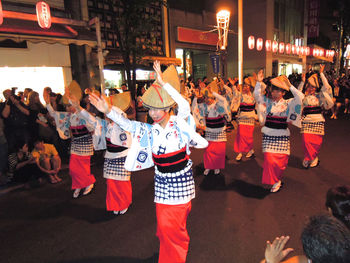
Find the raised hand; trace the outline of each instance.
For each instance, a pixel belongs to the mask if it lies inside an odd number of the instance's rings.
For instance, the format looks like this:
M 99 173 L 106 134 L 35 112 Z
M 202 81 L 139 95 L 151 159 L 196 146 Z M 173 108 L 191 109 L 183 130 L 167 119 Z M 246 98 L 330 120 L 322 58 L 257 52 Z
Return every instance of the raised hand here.
M 156 81 L 162 86 L 166 84 L 165 83 L 163 80 L 163 75 L 161 69 L 160 63 L 159 61 L 155 61 L 153 65 L 153 69 L 154 69 L 157 75 Z
M 265 258 L 266 262 L 271 263 L 278 263 L 290 253 L 294 250 L 291 248 L 284 249 L 285 246 L 289 239 L 289 236 L 282 236 L 280 237 L 276 237 L 274 241 L 271 244 L 268 240 L 267 243 L 265 253 Z
M 323 73 L 325 68 L 325 64 L 321 65 L 320 66 L 320 73 Z
M 262 69 L 258 72 L 257 76 L 257 80 L 258 82 L 262 82 L 264 78 L 264 76 L 263 69 Z
M 44 90 L 43 95 L 44 100 L 46 104 L 50 104 L 50 95 L 48 91 L 46 90 Z
M 89 99 L 91 103 L 92 104 L 101 112 L 107 114 L 111 111 L 111 105 L 107 102 L 107 98 L 103 95 L 103 97 L 102 98 L 95 95 L 96 94 L 91 93 L 89 96 Z

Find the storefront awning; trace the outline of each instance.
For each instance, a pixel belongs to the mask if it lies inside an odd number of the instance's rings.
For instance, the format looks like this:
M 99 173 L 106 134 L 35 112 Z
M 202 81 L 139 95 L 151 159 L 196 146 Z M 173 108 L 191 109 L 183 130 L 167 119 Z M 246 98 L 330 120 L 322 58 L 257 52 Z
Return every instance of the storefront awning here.
M 37 43 L 40 42 L 44 42 L 52 44 L 55 43 L 67 44 L 86 45 L 93 47 L 97 45 L 97 42 L 95 33 L 90 31 L 88 27 L 78 25 L 52 24 L 51 29 L 44 29 L 40 27 L 36 21 L 32 21 L 17 19 L 8 18 L 4 19 L 3 23 L 0 27 L 0 40 L 10 39 L 17 42 L 24 41 L 29 41 Z

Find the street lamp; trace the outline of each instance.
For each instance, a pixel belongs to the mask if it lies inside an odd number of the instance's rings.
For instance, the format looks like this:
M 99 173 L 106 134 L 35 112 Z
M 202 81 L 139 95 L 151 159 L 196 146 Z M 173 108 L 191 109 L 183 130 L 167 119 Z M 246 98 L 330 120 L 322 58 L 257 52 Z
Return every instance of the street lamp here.
M 220 10 L 216 15 L 217 20 L 217 24 L 219 39 L 219 43 L 220 50 L 225 50 L 227 45 L 227 39 L 229 27 L 230 13 L 229 11 L 225 10 Z

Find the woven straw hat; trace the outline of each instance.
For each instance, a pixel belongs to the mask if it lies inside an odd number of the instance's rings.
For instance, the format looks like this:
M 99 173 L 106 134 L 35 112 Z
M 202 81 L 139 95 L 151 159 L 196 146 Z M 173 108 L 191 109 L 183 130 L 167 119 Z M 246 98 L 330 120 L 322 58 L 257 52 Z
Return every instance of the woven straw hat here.
M 279 76 L 270 80 L 271 84 L 283 90 L 289 91 L 289 88 L 286 87 L 286 81 L 288 80 L 286 76 L 284 75 L 280 75 L 282 76 Z
M 320 87 L 317 73 L 316 73 L 312 75 L 308 78 L 308 83 L 314 87 L 318 88 Z
M 109 98 L 111 106 L 112 105 L 117 107 L 123 111 L 125 112 L 131 105 L 131 95 L 130 91 L 125 91 L 125 92 L 117 94 L 111 95 Z
M 80 101 L 82 98 L 82 91 L 79 84 L 74 80 L 69 84 L 69 86 L 67 88 L 71 96 L 75 96 L 78 101 Z M 69 100 L 66 93 L 65 93 L 62 98 L 63 105 L 64 104 L 69 104 Z
M 143 106 L 147 108 L 164 109 L 172 107 L 176 103 L 167 92 L 155 81 L 147 91 L 143 94 L 142 98 Z M 176 69 L 174 65 L 170 65 L 163 73 L 163 82 L 168 83 L 180 93 L 180 80 L 177 73 Z
M 247 77 L 244 79 L 244 84 L 251 86 L 253 89 L 255 86 L 257 81 L 255 77 L 251 76 Z
M 218 93 L 219 89 L 219 88 L 218 84 L 216 80 L 214 80 L 208 84 L 208 87 L 210 87 L 212 91 Z

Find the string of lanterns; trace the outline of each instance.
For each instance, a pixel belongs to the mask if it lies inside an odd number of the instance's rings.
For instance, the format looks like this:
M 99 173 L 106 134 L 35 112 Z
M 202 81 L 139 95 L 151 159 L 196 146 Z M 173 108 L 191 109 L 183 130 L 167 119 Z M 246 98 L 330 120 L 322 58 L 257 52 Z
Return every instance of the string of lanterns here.
M 332 58 L 335 54 L 335 50 L 327 50 L 320 48 L 312 48 L 305 46 L 292 45 L 291 43 L 286 44 L 283 42 L 279 42 L 275 41 L 267 40 L 265 42 L 265 50 L 268 52 L 273 51 L 271 52 L 275 53 L 279 52 L 281 54 L 286 53 L 284 54 L 289 54 L 305 56 L 308 56 L 325 57 L 323 56 Z M 254 36 L 249 36 L 248 39 L 248 48 L 252 50 L 253 49 L 255 48 L 255 44 L 256 42 L 256 50 L 261 51 L 263 48 L 264 44 L 264 40 L 261 38 L 257 38 L 256 41 Z
M 51 16 L 50 9 L 49 5 L 45 2 L 44 1 L 40 1 L 36 3 L 36 12 L 38 24 L 41 28 L 45 29 L 49 29 L 51 26 Z M 3 16 L 4 18 L 2 7 L 1 0 L 0 1 L 0 26 L 2 25 L 3 21 Z

